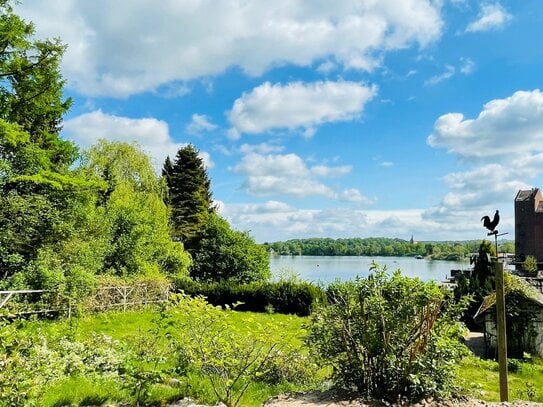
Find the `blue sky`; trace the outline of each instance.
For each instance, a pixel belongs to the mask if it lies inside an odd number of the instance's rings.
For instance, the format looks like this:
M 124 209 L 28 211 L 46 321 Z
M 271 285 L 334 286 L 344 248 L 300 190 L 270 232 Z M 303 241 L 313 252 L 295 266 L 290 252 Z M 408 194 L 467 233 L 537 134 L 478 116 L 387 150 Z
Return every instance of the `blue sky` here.
M 192 142 L 199 150 L 208 168 L 214 197 L 224 215 L 236 229 L 249 231 L 259 242 L 308 237 L 359 237 L 380 236 L 422 240 L 466 240 L 486 237 L 480 218 L 499 209 L 503 217 L 499 230 L 514 236 L 513 201 L 518 189 L 543 187 L 543 51 L 543 2 L 536 0 L 512 1 L 418 0 L 301 1 L 297 0 L 181 0 L 177 1 L 109 0 L 24 0 L 15 11 L 35 23 L 38 37 L 60 37 L 68 46 L 62 67 L 67 93 L 76 102 L 65 119 L 63 136 L 86 148 L 100 138 L 137 142 L 151 155 L 158 170 L 167 154 L 174 156 L 178 148 Z

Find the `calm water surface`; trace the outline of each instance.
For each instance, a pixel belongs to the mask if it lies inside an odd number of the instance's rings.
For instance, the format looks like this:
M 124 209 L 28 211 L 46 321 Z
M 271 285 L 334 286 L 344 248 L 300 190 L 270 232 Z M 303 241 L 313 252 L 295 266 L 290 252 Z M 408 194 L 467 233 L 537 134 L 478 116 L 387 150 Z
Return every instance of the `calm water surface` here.
M 308 281 L 328 283 L 337 279 L 348 280 L 356 276 L 365 277 L 369 275 L 369 268 L 373 260 L 386 268 L 391 272 L 399 268 L 404 276 L 417 277 L 424 281 L 441 281 L 450 275 L 450 269 L 469 268 L 469 260 L 464 263 L 458 262 L 438 260 L 415 259 L 414 257 L 346 256 L 270 256 L 270 267 L 273 275 L 281 274 L 281 270 L 288 269 L 292 270 L 303 279 Z

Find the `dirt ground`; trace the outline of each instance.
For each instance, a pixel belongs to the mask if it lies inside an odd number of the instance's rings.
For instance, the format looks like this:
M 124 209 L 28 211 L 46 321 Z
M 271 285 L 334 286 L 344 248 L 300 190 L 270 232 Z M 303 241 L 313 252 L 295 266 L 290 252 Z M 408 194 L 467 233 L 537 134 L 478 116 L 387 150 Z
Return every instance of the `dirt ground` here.
M 266 407 L 390 407 L 397 406 L 400 404 L 392 404 L 384 402 L 368 402 L 332 392 L 310 392 L 312 393 L 300 394 L 282 395 L 269 400 L 263 405 Z M 435 401 L 429 400 L 414 404 L 409 404 L 410 407 L 475 407 L 498 406 L 535 407 L 543 407 L 543 403 L 538 403 L 522 401 L 517 401 L 509 403 L 490 403 L 479 400 L 471 399 L 457 400 Z

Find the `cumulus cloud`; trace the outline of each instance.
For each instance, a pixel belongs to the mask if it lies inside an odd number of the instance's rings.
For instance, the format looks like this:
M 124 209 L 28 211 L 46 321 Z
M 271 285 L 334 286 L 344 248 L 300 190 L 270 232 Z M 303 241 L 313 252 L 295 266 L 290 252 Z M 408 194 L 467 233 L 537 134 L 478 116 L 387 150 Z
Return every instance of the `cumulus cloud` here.
M 337 177 L 345 175 L 352 171 L 352 166 L 348 165 L 333 167 L 326 166 L 322 165 L 316 165 L 311 168 L 311 172 L 316 175 L 322 177 Z
M 476 119 L 466 119 L 462 113 L 448 113 L 439 117 L 434 124 L 433 131 L 427 140 L 430 146 L 445 148 L 450 152 L 464 158 L 493 158 L 524 154 L 543 151 L 543 93 L 538 89 L 531 91 L 517 91 L 511 96 L 504 99 L 496 99 L 486 103 Z
M 447 174 L 443 179 L 450 190 L 442 199 L 438 206 L 427 211 L 424 216 L 438 219 L 444 222 L 455 221 L 460 216 L 471 216 L 472 220 L 480 219 L 482 211 L 493 213 L 497 206 L 503 208 L 510 208 L 512 200 L 518 190 L 531 188 L 530 181 L 535 179 L 543 173 L 543 94 L 537 89 L 533 91 L 518 91 L 508 98 L 493 100 L 484 105 L 483 109 L 475 119 L 465 119 L 461 113 L 449 113 L 440 117 L 434 125 L 434 131 L 428 138 L 428 142 L 431 146 L 444 148 L 456 155 L 464 162 L 473 165 L 469 170 Z
M 90 1 L 72 0 L 28 0 L 16 6 L 17 12 L 36 23 L 39 36 L 60 37 L 69 45 L 63 63 L 63 70 L 69 86 L 86 95 L 103 95 L 124 97 L 141 92 L 154 90 L 167 83 L 175 81 L 182 82 L 219 74 L 229 67 L 238 66 L 249 75 L 258 76 L 271 67 L 283 64 L 305 66 L 331 58 L 343 68 L 372 70 L 381 62 L 384 53 L 416 45 L 423 47 L 439 38 L 443 27 L 439 3 L 426 0 L 387 0 L 375 1 L 309 2 L 301 0 L 279 0 L 271 2 L 262 0 L 217 2 L 212 0 L 159 2 L 147 0 L 115 1 L 101 0 Z
M 498 3 L 494 4 L 482 4 L 477 20 L 470 23 L 466 28 L 466 32 L 475 32 L 486 31 L 500 28 L 513 18 L 502 5 Z
M 170 136 L 167 122 L 153 118 L 142 118 L 136 119 L 112 115 L 103 113 L 100 109 L 92 112 L 83 114 L 64 122 L 63 136 L 75 142 L 82 147 L 87 147 L 102 139 L 125 142 L 136 142 L 150 155 L 156 168 L 160 168 L 166 156 L 174 157 L 179 149 L 186 145 L 186 143 L 177 143 Z M 199 152 L 207 168 L 213 167 L 213 163 L 209 154 L 205 152 Z
M 334 238 L 350 236 L 354 237 L 385 236 L 397 237 L 407 239 L 414 233 L 419 240 L 430 239 L 441 239 L 445 240 L 458 239 L 464 240 L 468 236 L 473 236 L 474 225 L 470 220 L 454 223 L 440 223 L 430 217 L 424 217 L 425 211 L 421 209 L 385 210 L 367 210 L 351 208 L 317 209 L 301 209 L 276 200 L 262 203 L 240 204 L 225 204 L 221 210 L 221 214 L 227 218 L 236 229 L 250 231 L 258 241 L 285 240 L 293 238 L 312 237 L 330 237 Z
M 340 81 L 336 82 L 328 81 L 311 83 L 294 82 L 285 85 L 266 82 L 237 99 L 228 115 L 233 130 L 238 134 L 244 133 L 257 134 L 276 129 L 304 129 L 307 136 L 312 136 L 315 131 L 315 127 L 323 123 L 350 120 L 360 117 L 365 104 L 375 96 L 377 90 L 375 86 L 368 86 L 356 82 Z
M 193 114 L 191 120 L 191 122 L 187 125 L 186 129 L 187 133 L 194 135 L 199 135 L 203 133 L 212 131 L 217 129 L 219 127 L 211 121 L 211 120 L 207 115 Z
M 246 148 L 247 153 L 242 159 L 239 164 L 233 167 L 233 171 L 246 176 L 242 187 L 248 194 L 261 197 L 275 195 L 286 195 L 300 198 L 310 196 L 323 196 L 329 199 L 345 201 L 362 204 L 370 204 L 374 201 L 365 197 L 356 189 L 346 189 L 339 192 L 325 184 L 321 179 L 343 176 L 351 172 L 352 167 L 348 165 L 338 166 L 328 166 L 322 165 L 308 166 L 301 157 L 293 153 L 285 154 L 262 154 Z
M 245 175 L 246 177 L 243 187 L 247 193 L 256 196 L 280 195 L 284 194 L 299 197 L 314 195 L 321 195 L 332 199 L 335 195 L 333 190 L 322 183 L 312 175 L 310 170 L 301 158 L 295 154 L 273 155 L 274 154 L 265 155 L 252 153 L 243 157 L 240 163 L 234 167 L 234 171 Z

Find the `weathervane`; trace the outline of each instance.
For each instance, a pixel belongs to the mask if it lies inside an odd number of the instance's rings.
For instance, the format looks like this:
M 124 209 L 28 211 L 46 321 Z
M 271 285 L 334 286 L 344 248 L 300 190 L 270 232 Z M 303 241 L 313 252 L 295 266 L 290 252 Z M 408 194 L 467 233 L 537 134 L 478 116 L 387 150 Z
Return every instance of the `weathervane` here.
M 499 212 L 497 209 L 492 222 L 489 216 L 482 216 L 483 226 L 489 230 L 488 236 L 495 236 L 496 258 L 493 262 L 493 267 L 495 271 L 496 297 L 496 312 L 497 336 L 498 359 L 499 367 L 500 397 L 502 402 L 509 400 L 507 378 L 508 374 L 507 369 L 507 351 L 505 297 L 504 292 L 504 263 L 498 261 L 498 249 L 497 240 L 498 236 L 506 235 L 507 233 L 500 234 L 496 228 L 500 220 Z
M 499 210 L 496 210 L 493 220 L 491 221 L 489 216 L 483 216 L 480 221 L 483 221 L 483 226 L 489 230 L 489 231 L 486 236 L 492 236 L 492 234 L 495 238 L 495 241 L 496 257 L 498 257 L 498 250 L 497 237 L 505 235 L 509 233 L 504 233 L 500 234 L 496 228 L 499 223 L 500 219 Z
M 496 230 L 495 229 L 500 221 L 499 210 L 496 210 L 494 217 L 494 218 L 491 222 L 489 216 L 483 216 L 480 221 L 483 221 L 483 226 L 489 230 L 490 231 L 487 235 L 489 236 L 498 234 L 498 231 Z

